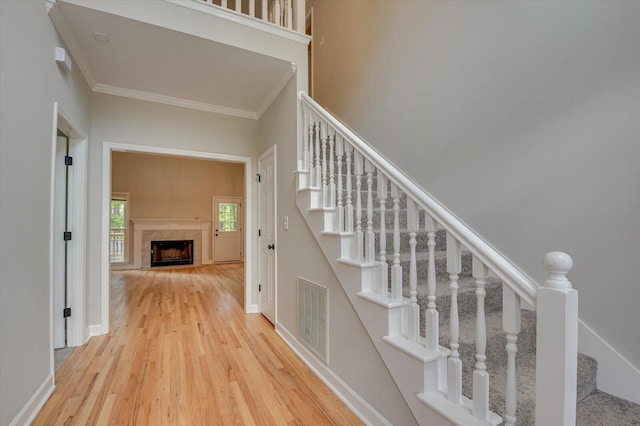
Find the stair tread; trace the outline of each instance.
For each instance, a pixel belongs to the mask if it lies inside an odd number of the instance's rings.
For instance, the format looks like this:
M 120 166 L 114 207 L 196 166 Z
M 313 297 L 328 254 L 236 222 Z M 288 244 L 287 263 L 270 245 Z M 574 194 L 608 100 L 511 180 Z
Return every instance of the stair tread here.
M 601 391 L 596 390 L 577 404 L 576 426 L 599 426 L 618 425 L 623 426 L 640 425 L 640 405 L 631 402 L 614 396 Z

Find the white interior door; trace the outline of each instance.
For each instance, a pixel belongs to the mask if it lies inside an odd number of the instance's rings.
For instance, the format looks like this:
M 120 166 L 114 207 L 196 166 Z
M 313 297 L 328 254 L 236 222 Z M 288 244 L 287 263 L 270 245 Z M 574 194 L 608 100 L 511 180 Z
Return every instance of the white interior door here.
M 213 233 L 214 258 L 214 262 L 226 262 L 241 261 L 243 257 L 242 218 L 242 199 L 238 197 L 216 197 L 213 197 L 214 232 Z
M 268 151 L 260 157 L 258 164 L 259 176 L 259 259 L 259 292 L 260 310 L 265 317 L 275 324 L 275 310 L 276 290 L 275 286 L 276 272 L 276 259 L 275 255 L 276 233 L 275 216 L 276 218 L 275 201 L 275 147 Z
M 55 349 L 66 347 L 66 331 L 65 320 L 63 313 L 65 307 L 66 279 L 67 267 L 66 269 L 65 243 L 63 236 L 66 229 L 65 219 L 65 215 L 67 207 L 67 190 L 65 158 L 67 150 L 67 139 L 64 137 L 57 137 L 54 172 L 55 173 L 54 188 L 54 205 L 53 256 L 53 337 Z

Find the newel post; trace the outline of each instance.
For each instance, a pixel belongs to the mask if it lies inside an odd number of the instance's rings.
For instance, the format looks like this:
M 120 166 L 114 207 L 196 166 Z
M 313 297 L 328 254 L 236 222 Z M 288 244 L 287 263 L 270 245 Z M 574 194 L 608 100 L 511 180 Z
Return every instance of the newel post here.
M 573 263 L 570 255 L 560 252 L 549 252 L 544 257 L 544 266 L 549 273 L 543 287 L 539 288 L 537 294 L 537 339 L 536 362 L 536 425 L 575 425 L 576 417 L 577 351 L 578 347 L 577 335 L 578 307 L 578 292 L 573 289 L 566 275 L 571 270 Z

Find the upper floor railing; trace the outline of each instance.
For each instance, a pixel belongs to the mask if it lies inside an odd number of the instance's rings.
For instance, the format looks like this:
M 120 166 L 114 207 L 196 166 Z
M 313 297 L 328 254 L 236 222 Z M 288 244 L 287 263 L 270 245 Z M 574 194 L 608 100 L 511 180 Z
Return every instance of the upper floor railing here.
M 199 0 L 218 7 L 265 21 L 273 24 L 279 27 L 284 28 L 304 34 L 306 29 L 305 25 L 306 19 L 304 0 Z

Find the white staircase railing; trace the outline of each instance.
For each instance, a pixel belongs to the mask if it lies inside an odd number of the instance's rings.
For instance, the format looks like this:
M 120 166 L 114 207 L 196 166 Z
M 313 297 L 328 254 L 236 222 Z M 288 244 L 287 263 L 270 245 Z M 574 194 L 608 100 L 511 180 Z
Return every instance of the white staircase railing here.
M 242 14 L 268 22 L 280 27 L 295 31 L 304 34 L 306 29 L 305 24 L 306 17 L 304 0 L 204 0 L 199 0 L 204 2 L 224 9 Z
M 428 392 L 437 391 L 448 404 L 468 413 L 481 423 L 496 424 L 500 422 L 489 409 L 489 376 L 486 365 L 485 285 L 491 274 L 496 276 L 503 282 L 503 327 L 507 342 L 505 349 L 507 361 L 504 420 L 506 424 L 517 424 L 517 396 L 516 357 L 522 301 L 537 310 L 536 415 L 538 424 L 566 425 L 575 423 L 577 351 L 577 294 L 565 276 L 572 266 L 569 255 L 557 252 L 547 254 L 543 261 L 551 277 L 540 286 L 471 230 L 426 192 L 415 184 L 359 137 L 304 93 L 300 91 L 302 150 L 299 154 L 298 189 L 311 191 L 309 207 L 324 212 L 324 233 L 338 234 L 351 241 L 341 253 L 341 261 L 376 267 L 375 282 L 362 285 L 362 294 L 374 293 L 371 297 L 401 303 L 403 311 L 401 325 L 392 337 L 402 339 L 426 352 L 441 352 L 448 360 L 439 364 L 441 382 L 426 384 L 422 400 L 429 404 Z M 459 355 L 458 284 L 463 252 L 471 255 L 476 300 L 475 331 L 476 350 L 471 401 L 462 395 L 462 360 Z M 437 305 L 435 252 L 437 230 L 446 230 L 446 270 L 449 281 L 449 307 Z M 439 341 L 440 313 L 449 309 L 449 349 L 442 348 Z M 416 249 L 426 245 L 426 282 L 418 283 Z M 403 243 L 409 252 L 409 273 L 403 281 L 401 254 Z M 426 308 L 422 311 L 417 303 L 418 287 L 423 284 L 427 298 Z M 401 232 L 401 204 L 406 208 L 406 234 Z M 387 220 L 391 214 L 391 247 L 387 247 Z M 426 231 L 426 243 L 416 238 L 419 231 Z M 408 298 L 403 297 L 403 288 L 408 288 Z M 420 320 L 424 322 L 424 333 L 420 329 Z M 443 408 L 432 406 L 437 412 Z

